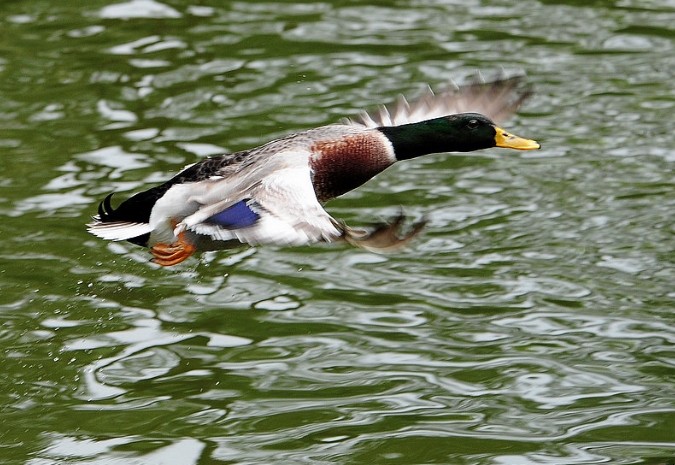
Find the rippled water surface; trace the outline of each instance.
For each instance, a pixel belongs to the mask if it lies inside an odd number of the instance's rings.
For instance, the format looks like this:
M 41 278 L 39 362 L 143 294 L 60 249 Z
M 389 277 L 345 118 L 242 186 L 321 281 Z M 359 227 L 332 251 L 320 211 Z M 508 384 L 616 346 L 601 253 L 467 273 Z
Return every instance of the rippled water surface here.
M 25 0 L 0 4 L 0 258 L 0 456 L 2 464 L 182 464 L 672 464 L 675 454 L 674 221 L 675 4 L 671 0 L 561 1 L 444 1 L 244 2 L 131 0 L 127 2 Z M 290 132 L 333 122 L 360 110 L 453 78 L 461 81 L 478 69 L 488 74 L 502 69 L 526 71 L 537 93 L 506 127 L 544 143 L 539 153 L 491 151 L 469 156 L 432 156 L 398 165 L 356 191 L 327 205 L 330 212 L 356 226 L 382 220 L 403 209 L 414 218 L 429 217 L 428 232 L 399 254 L 380 256 L 342 246 L 244 249 L 205 255 L 172 269 L 156 269 L 146 251 L 125 243 L 107 243 L 88 235 L 83 227 L 104 194 L 117 189 L 120 198 L 164 180 L 182 166 L 212 154 L 251 147 Z

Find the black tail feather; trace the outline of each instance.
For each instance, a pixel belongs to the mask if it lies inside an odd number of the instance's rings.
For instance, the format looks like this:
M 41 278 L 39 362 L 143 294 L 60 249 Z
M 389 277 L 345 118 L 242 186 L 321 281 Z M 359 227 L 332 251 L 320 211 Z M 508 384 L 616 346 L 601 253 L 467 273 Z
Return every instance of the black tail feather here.
M 109 222 L 114 220 L 110 219 L 111 214 L 114 214 L 114 210 L 111 205 L 111 199 L 114 193 L 109 193 L 105 198 L 98 206 L 98 216 L 101 222 Z

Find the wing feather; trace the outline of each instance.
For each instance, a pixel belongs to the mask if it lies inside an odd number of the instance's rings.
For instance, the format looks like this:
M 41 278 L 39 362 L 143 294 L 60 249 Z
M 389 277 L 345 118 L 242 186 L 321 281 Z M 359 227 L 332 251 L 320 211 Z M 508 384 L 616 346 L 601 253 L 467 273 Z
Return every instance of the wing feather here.
M 323 241 L 333 241 L 341 236 L 341 231 L 335 226 L 336 222 L 325 210 L 318 201 L 312 185 L 306 152 L 287 152 L 274 155 L 285 161 L 283 166 L 278 168 L 244 191 L 214 203 L 207 204 L 182 220 L 176 227 L 174 235 L 186 230 L 220 241 L 230 241 L 235 240 L 252 245 L 301 245 Z M 247 206 L 259 217 L 253 224 L 225 225 L 209 220 L 247 199 Z
M 481 113 L 496 122 L 501 122 L 513 114 L 532 93 L 531 88 L 525 84 L 525 75 L 519 75 L 508 77 L 503 74 L 488 82 L 478 73 L 469 83 L 459 86 L 452 81 L 445 89 L 438 92 L 427 86 L 422 95 L 411 101 L 400 95 L 393 105 L 380 107 L 374 112 L 362 111 L 359 115 L 346 121 L 349 124 L 365 126 L 369 128 L 398 125 L 418 122 L 457 113 L 474 112 Z

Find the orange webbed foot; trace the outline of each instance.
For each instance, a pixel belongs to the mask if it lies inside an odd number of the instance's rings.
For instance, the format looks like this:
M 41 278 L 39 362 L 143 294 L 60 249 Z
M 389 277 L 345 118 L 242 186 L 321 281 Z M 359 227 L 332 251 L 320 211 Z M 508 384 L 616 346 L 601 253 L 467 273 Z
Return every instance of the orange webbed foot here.
M 192 243 L 187 241 L 184 236 L 184 233 L 179 233 L 177 241 L 171 244 L 161 243 L 155 244 L 150 250 L 154 257 L 152 261 L 162 266 L 172 266 L 182 262 L 195 253 L 197 249 Z

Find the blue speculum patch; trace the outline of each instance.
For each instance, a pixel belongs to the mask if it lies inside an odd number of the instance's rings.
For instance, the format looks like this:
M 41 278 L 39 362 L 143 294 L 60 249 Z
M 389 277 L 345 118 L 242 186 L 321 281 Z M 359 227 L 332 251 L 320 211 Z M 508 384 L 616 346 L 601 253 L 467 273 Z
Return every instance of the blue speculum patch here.
M 234 204 L 222 211 L 208 218 L 205 222 L 212 224 L 216 224 L 228 229 L 238 229 L 251 226 L 257 222 L 260 217 L 260 215 L 252 210 L 249 205 L 250 199 L 245 199 Z

